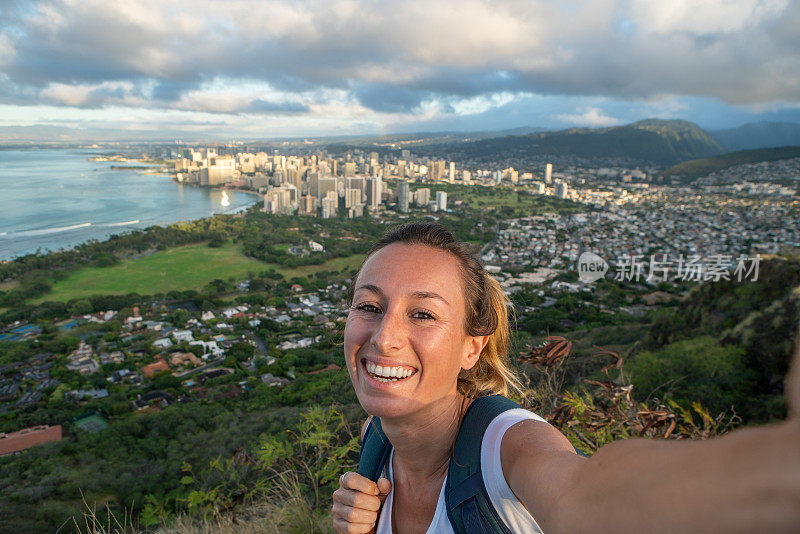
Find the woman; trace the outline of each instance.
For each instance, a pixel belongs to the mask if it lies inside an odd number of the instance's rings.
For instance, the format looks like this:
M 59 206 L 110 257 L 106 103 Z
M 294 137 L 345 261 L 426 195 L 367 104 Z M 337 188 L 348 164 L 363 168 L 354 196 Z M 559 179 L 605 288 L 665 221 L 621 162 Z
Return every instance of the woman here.
M 361 405 L 367 413 L 380 417 L 383 431 L 393 446 L 385 477 L 374 482 L 353 472 L 344 473 L 333 497 L 332 517 L 337 532 L 417 533 L 452 532 L 442 500 L 449 460 L 462 417 L 474 398 L 518 388 L 518 382 L 505 363 L 509 336 L 505 297 L 496 281 L 489 276 L 463 243 L 458 243 L 443 226 L 431 223 L 413 223 L 389 232 L 372 248 L 353 281 L 344 344 L 348 370 Z M 496 510 L 511 532 L 800 532 L 800 418 L 797 413 L 800 386 L 795 378 L 787 380 L 791 419 L 778 425 L 739 430 L 717 439 L 700 442 L 671 442 L 630 439 L 606 445 L 589 459 L 576 455 L 565 436 L 538 416 L 522 409 L 505 412 L 490 423 L 481 446 L 481 466 L 486 489 Z

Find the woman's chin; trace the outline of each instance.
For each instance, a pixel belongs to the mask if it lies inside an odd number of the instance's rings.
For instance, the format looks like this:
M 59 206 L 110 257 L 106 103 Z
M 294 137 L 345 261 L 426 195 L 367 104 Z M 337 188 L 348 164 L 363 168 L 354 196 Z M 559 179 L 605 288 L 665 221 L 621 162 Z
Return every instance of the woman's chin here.
M 385 418 L 395 418 L 410 414 L 417 410 L 420 406 L 413 399 L 397 397 L 393 398 L 386 396 L 379 396 L 372 394 L 358 394 L 359 402 L 364 410 L 370 415 Z

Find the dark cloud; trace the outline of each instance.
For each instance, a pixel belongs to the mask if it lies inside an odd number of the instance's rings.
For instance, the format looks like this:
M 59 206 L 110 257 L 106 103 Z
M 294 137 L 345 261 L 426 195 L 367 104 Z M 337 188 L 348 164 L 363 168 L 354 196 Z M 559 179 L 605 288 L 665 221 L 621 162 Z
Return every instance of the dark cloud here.
M 199 81 L 195 81 L 189 82 L 165 79 L 159 79 L 152 91 L 152 96 L 155 100 L 171 102 L 179 100 L 181 95 L 189 91 L 198 89 L 200 85 Z
M 599 0 L 580 4 L 541 0 L 453 1 L 388 0 L 377 4 L 363 0 L 278 0 L 266 4 L 233 0 L 222 9 L 214 2 L 93 0 L 42 0 L 30 3 L 0 0 L 0 98 L 5 102 L 47 103 L 83 107 L 116 105 L 219 112 L 308 113 L 309 105 L 354 102 L 380 113 L 418 114 L 425 103 L 438 102 L 443 114 L 458 109 L 457 101 L 500 93 L 599 96 L 615 99 L 646 99 L 668 94 L 718 99 L 733 105 L 766 105 L 800 100 L 800 2 L 783 0 L 710 0 L 697 5 L 686 3 L 670 5 L 654 0 Z M 197 94 L 223 92 L 226 86 L 254 86 L 248 100 L 226 104 Z M 274 99 L 270 92 L 284 93 Z
M 413 113 L 425 99 L 430 97 L 430 92 L 385 84 L 359 84 L 354 87 L 352 92 L 356 99 L 364 106 L 379 112 L 400 113 Z

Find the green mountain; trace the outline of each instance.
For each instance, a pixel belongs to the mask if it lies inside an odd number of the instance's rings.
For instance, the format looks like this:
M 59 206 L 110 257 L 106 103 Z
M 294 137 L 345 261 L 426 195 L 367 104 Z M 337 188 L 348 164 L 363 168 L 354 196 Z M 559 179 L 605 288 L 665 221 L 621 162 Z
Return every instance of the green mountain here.
M 679 178 L 684 181 L 690 181 L 730 167 L 743 164 L 765 162 L 800 157 L 800 146 L 786 146 L 788 147 L 768 148 L 749 150 L 744 150 L 707 158 L 695 159 L 678 164 L 664 170 L 659 174 L 663 176 Z
M 573 156 L 587 158 L 623 158 L 645 161 L 663 165 L 669 165 L 688 160 L 719 154 L 724 150 L 712 137 L 692 122 L 680 120 L 647 119 L 623 126 L 593 129 L 579 128 L 560 131 L 498 137 L 457 144 L 430 145 L 414 151 L 423 155 L 460 154 L 466 158 L 487 159 L 539 156 Z
M 759 122 L 755 123 L 747 123 L 735 128 L 708 132 L 728 151 L 747 150 L 762 148 L 790 146 L 800 146 L 800 123 L 784 122 Z

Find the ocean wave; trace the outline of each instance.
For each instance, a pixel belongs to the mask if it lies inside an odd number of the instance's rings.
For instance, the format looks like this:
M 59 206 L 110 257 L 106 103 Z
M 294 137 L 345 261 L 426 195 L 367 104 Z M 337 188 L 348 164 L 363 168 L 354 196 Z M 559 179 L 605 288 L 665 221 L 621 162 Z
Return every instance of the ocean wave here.
M 47 228 L 43 229 L 27 230 L 9 233 L 6 232 L 0 233 L 0 236 L 9 237 L 25 237 L 45 235 L 59 233 L 77 229 L 87 227 L 92 225 L 92 223 L 84 223 L 63 227 Z

